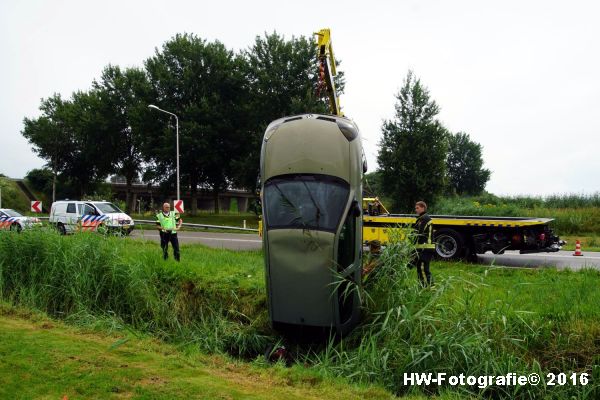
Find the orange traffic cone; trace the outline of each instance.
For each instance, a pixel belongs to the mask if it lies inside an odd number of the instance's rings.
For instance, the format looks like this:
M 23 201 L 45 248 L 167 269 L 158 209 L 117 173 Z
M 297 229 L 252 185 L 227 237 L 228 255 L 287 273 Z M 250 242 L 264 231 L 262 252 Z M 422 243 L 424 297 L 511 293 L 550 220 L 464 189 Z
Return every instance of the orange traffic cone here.
M 583 256 L 583 254 L 581 250 L 581 245 L 579 240 L 577 240 L 576 243 L 576 248 L 574 254 L 573 252 L 573 256 Z

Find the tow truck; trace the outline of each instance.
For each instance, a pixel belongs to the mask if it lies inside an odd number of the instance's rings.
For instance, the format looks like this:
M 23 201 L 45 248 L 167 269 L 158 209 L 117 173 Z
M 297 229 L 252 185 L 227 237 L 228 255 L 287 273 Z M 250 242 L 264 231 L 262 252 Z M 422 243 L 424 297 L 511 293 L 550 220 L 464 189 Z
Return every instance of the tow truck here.
M 507 250 L 517 250 L 521 253 L 552 252 L 558 251 L 565 242 L 555 235 L 549 225 L 554 220 L 549 218 L 520 217 L 472 216 L 438 215 L 431 215 L 434 232 L 433 237 L 436 247 L 436 255 L 442 259 L 475 259 L 477 254 L 482 254 L 491 251 L 495 254 L 501 254 Z M 408 214 L 393 214 L 389 212 L 378 198 L 363 198 L 363 240 L 365 244 L 376 242 L 385 245 L 388 241 L 388 229 L 396 227 L 405 227 L 414 225 L 417 216 Z

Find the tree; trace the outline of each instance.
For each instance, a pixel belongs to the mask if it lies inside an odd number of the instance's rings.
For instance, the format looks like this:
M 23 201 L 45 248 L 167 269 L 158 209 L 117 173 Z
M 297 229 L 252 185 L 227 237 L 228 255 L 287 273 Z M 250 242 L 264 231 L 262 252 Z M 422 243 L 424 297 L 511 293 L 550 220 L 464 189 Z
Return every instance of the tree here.
M 113 169 L 110 157 L 105 156 L 114 150 L 109 139 L 105 134 L 106 130 L 106 122 L 102 117 L 100 111 L 100 100 L 96 91 L 80 92 L 73 93 L 71 100 L 65 101 L 58 94 L 47 99 L 43 99 L 40 108 L 42 115 L 34 119 L 25 118 L 22 134 L 33 146 L 35 152 L 42 158 L 46 160 L 47 164 L 54 172 L 54 188 L 56 184 L 56 178 L 59 174 L 68 179 L 77 197 L 81 197 L 86 193 L 90 194 L 95 188 Z M 55 189 L 53 189 L 53 202 L 55 199 Z
M 132 192 L 132 185 L 134 180 L 138 179 L 143 168 L 144 158 L 143 148 L 146 139 L 150 133 L 158 130 L 156 119 L 149 115 L 148 105 L 152 102 L 152 92 L 150 84 L 144 71 L 137 68 L 127 68 L 123 70 L 117 66 L 108 65 L 104 70 L 99 81 L 94 81 L 93 86 L 100 98 L 102 117 L 106 122 L 106 128 L 105 137 L 110 138 L 114 150 L 106 156 L 111 158 L 116 172 L 126 178 L 126 209 L 128 213 L 134 208 Z
M 198 187 L 202 183 L 212 191 L 215 205 L 215 212 L 219 212 L 218 195 L 229 186 L 234 173 L 233 166 L 237 157 L 245 152 L 247 133 L 246 113 L 244 107 L 247 87 L 242 70 L 242 60 L 218 41 L 208 42 L 194 35 L 177 35 L 163 45 L 162 49 L 149 59 L 145 63 L 156 98 L 157 105 L 178 115 L 180 119 L 180 158 L 181 176 L 191 190 L 192 213 L 196 212 Z M 175 154 L 175 143 L 174 130 L 165 124 L 162 134 L 153 138 L 149 148 L 152 162 L 152 174 L 159 180 L 173 181 Z
M 374 197 L 381 196 L 384 192 L 383 186 L 381 180 L 382 182 L 382 175 L 381 170 L 377 170 L 372 172 L 366 173 L 363 178 L 363 189 L 365 197 Z
M 393 119 L 384 121 L 378 159 L 381 172 L 381 182 L 386 196 L 392 199 L 392 205 L 396 211 L 412 211 L 415 202 L 421 199 L 432 204 L 445 188 L 447 140 L 447 131 L 435 117 L 439 114 L 439 108 L 435 101 L 431 99 L 428 89 L 409 71 L 402 87 L 396 96 L 397 102 L 395 106 L 396 113 Z
M 64 169 L 73 150 L 73 146 L 69 140 L 65 140 L 63 133 L 63 128 L 65 123 L 62 110 L 66 107 L 66 103 L 64 102 L 59 94 L 55 94 L 46 100 L 42 99 L 40 110 L 43 114 L 39 118 L 33 119 L 24 118 L 24 130 L 20 133 L 33 145 L 33 149 L 38 155 L 38 156 L 46 161 L 46 165 L 51 168 L 53 173 L 52 188 L 52 201 L 56 201 L 56 186 L 57 174 Z
M 259 160 L 262 137 L 267 126 L 271 121 L 286 116 L 305 113 L 328 113 L 325 91 L 317 95 L 318 75 L 318 65 L 314 41 L 303 36 L 287 40 L 275 32 L 261 36 L 257 36 L 253 45 L 243 53 L 247 80 L 250 94 L 248 112 L 250 117 L 249 144 L 245 152 L 245 156 L 238 160 L 236 167 L 237 174 L 235 178 L 237 185 L 254 189 L 259 171 Z M 338 70 L 336 85 L 339 94 L 344 92 L 344 73 Z
M 483 168 L 482 149 L 481 145 L 471 140 L 468 134 L 459 131 L 458 133 L 449 135 L 448 140 L 449 145 L 446 163 L 448 178 L 448 182 L 451 192 L 461 195 L 477 195 L 482 193 L 491 174 L 490 170 Z
M 52 170 L 48 168 L 37 168 L 31 170 L 27 172 L 25 178 L 34 190 L 41 193 L 45 195 L 52 193 L 53 187 L 54 174 Z

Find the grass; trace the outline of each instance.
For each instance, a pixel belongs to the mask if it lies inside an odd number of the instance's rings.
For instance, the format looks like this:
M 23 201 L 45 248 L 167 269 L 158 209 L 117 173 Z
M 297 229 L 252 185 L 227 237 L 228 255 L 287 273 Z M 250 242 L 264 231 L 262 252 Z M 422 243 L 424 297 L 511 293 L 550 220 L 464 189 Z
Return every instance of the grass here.
M 477 215 L 539 217 L 554 218 L 552 225 L 558 234 L 562 235 L 583 234 L 600 234 L 600 193 L 589 195 L 555 195 L 544 198 L 523 196 L 517 197 L 500 197 L 489 194 L 475 197 L 451 197 L 440 200 L 430 211 L 435 214 L 462 215 Z
M 562 250 L 574 251 L 576 246 L 576 241 L 580 240 L 582 251 L 600 252 L 600 236 L 596 235 L 569 235 L 567 236 L 561 236 L 561 240 L 562 239 L 567 241 L 567 245 L 563 246 Z
M 0 233 L 0 297 L 13 305 L 37 309 L 78 326 L 100 325 L 108 329 L 117 326 L 187 349 L 248 361 L 247 368 L 259 367 L 278 375 L 278 367 L 266 367 L 259 360 L 266 345 L 283 339 L 295 360 L 292 370 L 308 374 L 317 380 L 344 379 L 362 386 L 379 385 L 399 395 L 438 395 L 459 398 L 474 396 L 501 398 L 597 398 L 600 379 L 600 295 L 600 272 L 589 270 L 573 272 L 550 269 L 504 269 L 453 263 L 434 263 L 432 269 L 437 283 L 435 290 L 420 290 L 414 271 L 406 267 L 413 250 L 402 242 L 393 242 L 381 256 L 379 269 L 366 280 L 363 296 L 368 299 L 361 324 L 349 337 L 317 346 L 309 346 L 288 342 L 269 329 L 261 252 L 235 252 L 188 245 L 182 247 L 182 263 L 162 262 L 158 245 L 89 235 L 63 237 L 47 232 L 25 232 L 18 234 Z M 472 374 L 540 373 L 577 371 L 593 374 L 592 384 L 586 387 L 494 387 L 481 390 L 469 387 L 405 387 L 402 381 L 402 372 L 438 372 Z
M 0 184 L 2 199 L 1 208 L 9 208 L 24 212 L 30 210 L 30 201 L 25 195 L 18 187 L 15 182 L 8 178 L 0 176 Z
M 0 303 L 0 355 L 0 399 L 63 398 L 99 398 L 172 399 L 176 398 L 195 399 L 219 398 L 236 399 L 303 399 L 328 398 L 332 399 L 391 398 L 390 394 L 379 388 L 362 388 L 339 380 L 323 379 L 305 370 L 270 367 L 237 362 L 220 356 L 206 356 L 197 352 L 185 353 L 179 348 L 126 332 L 107 333 L 87 328 L 74 328 L 35 313 Z

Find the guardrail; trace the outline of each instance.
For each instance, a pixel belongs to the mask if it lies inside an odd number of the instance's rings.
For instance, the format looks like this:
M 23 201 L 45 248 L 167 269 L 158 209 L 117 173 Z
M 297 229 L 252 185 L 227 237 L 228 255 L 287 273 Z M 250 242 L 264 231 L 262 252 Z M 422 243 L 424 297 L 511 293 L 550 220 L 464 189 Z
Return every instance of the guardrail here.
M 202 224 L 186 223 L 182 223 L 182 226 L 187 227 L 199 228 L 208 229 L 217 229 L 232 230 L 243 231 L 254 232 L 258 232 L 258 229 L 247 228 L 239 227 L 228 226 L 214 225 Z M 146 224 L 155 225 L 157 221 L 147 220 L 132 220 L 137 224 Z
M 187 227 L 193 228 L 210 229 L 231 230 L 251 232 L 258 232 L 258 229 L 247 228 L 241 227 L 228 226 L 214 225 L 202 224 L 186 223 L 182 223 L 182 226 Z M 151 220 L 133 220 L 135 224 L 150 225 L 155 225 L 157 221 Z M 44 220 L 48 220 L 50 217 L 36 217 L 39 219 Z

